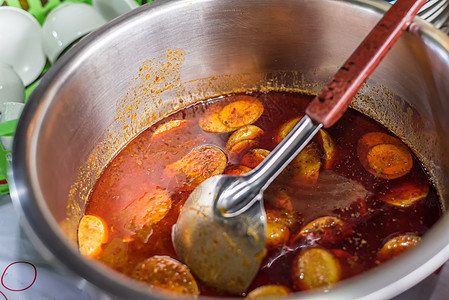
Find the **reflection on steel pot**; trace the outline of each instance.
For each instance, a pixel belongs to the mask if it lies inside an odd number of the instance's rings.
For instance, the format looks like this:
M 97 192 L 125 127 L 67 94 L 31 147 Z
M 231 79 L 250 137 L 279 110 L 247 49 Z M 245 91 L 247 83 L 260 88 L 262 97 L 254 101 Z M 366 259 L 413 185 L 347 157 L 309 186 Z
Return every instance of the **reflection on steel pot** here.
M 446 32 L 446 34 L 448 30 L 449 10 L 449 0 L 428 0 L 426 4 L 423 6 L 418 15 L 423 19 L 431 23 L 436 27 Z M 396 0 L 385 0 L 392 4 L 396 2 Z
M 388 7 L 387 3 L 363 1 L 308 1 L 286 0 L 281 3 L 267 0 L 227 1 L 206 0 L 189 2 L 174 0 L 151 3 L 114 20 L 92 33 L 63 56 L 46 74 L 26 105 L 16 132 L 10 181 L 14 204 L 23 216 L 24 226 L 32 239 L 45 257 L 84 278 L 105 292 L 124 299 L 163 298 L 161 294 L 80 255 L 76 243 L 76 229 L 85 207 L 86 200 L 96 180 L 106 164 L 131 138 L 172 111 L 203 99 L 227 93 L 248 90 L 298 90 L 319 91 L 373 26 Z M 449 125 L 447 121 L 449 90 L 446 77 L 449 72 L 449 40 L 444 34 L 425 22 L 416 19 L 361 90 L 353 103 L 353 107 L 373 117 L 406 141 L 424 164 L 440 194 L 444 209 L 448 197 L 449 161 L 445 152 L 449 144 Z M 444 216 L 427 234 L 416 248 L 398 258 L 364 274 L 337 285 L 329 292 L 313 291 L 306 294 L 298 293 L 292 297 L 314 299 L 389 298 L 402 293 L 430 275 L 449 258 L 449 216 Z

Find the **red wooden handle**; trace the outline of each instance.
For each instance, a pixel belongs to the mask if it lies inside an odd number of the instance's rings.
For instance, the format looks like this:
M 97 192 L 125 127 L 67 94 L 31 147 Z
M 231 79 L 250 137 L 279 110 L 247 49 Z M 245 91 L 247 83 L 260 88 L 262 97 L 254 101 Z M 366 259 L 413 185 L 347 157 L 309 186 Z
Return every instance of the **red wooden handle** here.
M 338 71 L 331 80 L 321 92 L 309 105 L 306 110 L 307 115 L 316 122 L 321 124 L 325 127 L 330 127 L 343 115 L 356 93 L 365 81 L 371 74 L 393 45 L 397 41 L 404 30 L 409 26 L 413 19 L 420 9 L 426 2 L 426 0 L 398 0 L 386 13 L 373 29 Z

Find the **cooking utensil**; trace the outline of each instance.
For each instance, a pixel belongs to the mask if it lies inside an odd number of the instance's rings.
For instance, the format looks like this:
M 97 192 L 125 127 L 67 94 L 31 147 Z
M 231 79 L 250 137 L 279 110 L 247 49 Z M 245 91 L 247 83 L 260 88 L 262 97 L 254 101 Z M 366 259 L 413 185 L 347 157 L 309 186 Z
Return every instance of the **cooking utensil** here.
M 370 75 L 425 3 L 425 0 L 399 0 L 392 6 L 321 92 L 307 107 L 306 114 L 290 133 L 259 166 L 249 173 L 242 176 L 231 176 L 221 175 L 210 178 L 198 186 L 189 197 L 182 210 L 173 231 L 173 240 L 177 254 L 201 280 L 214 287 L 236 294 L 240 294 L 246 291 L 259 269 L 261 262 L 265 255 L 265 241 L 266 219 L 263 203 L 263 191 L 282 171 L 305 146 L 322 126 L 327 127 L 331 126 L 343 115 L 355 94 Z
M 279 1 L 265 0 L 216 0 L 200 1 L 168 0 L 152 2 L 110 22 L 80 41 L 48 70 L 30 97 L 19 122 L 12 154 L 12 171 L 9 178 L 12 199 L 28 236 L 43 256 L 61 271 L 67 270 L 85 279 L 86 288 L 93 284 L 100 291 L 119 299 L 166 299 L 166 294 L 142 286 L 137 282 L 79 254 L 76 242 L 77 227 L 90 193 L 101 171 L 134 135 L 178 108 L 224 93 L 229 94 L 244 87 L 249 90 L 275 89 L 319 91 L 391 5 L 382 1 L 356 0 L 283 0 L 281 6 Z M 414 18 L 412 30 L 405 32 L 367 81 L 352 103 L 353 107 L 385 125 L 393 132 L 405 140 L 423 164 L 439 192 L 444 207 L 448 207 L 449 163 L 447 152 L 449 141 L 448 105 L 449 37 L 421 19 Z M 437 276 L 433 273 L 449 259 L 449 216 L 446 212 L 437 224 L 428 232 L 416 248 L 394 260 L 341 283 L 324 293 L 319 289 L 291 294 L 290 299 L 390 299 L 408 290 L 406 299 L 429 299 Z M 147 93 L 126 99 L 126 95 L 144 83 L 149 84 L 146 78 L 136 78 L 144 62 L 152 59 L 155 72 L 163 72 L 167 66 L 165 49 L 181 49 L 184 54 L 182 63 L 164 93 Z M 120 109 L 123 104 L 129 105 L 132 118 L 127 119 Z M 153 30 L 135 30 L 148 27 Z M 427 277 L 425 285 L 419 283 Z M 180 61 L 167 60 L 173 64 Z

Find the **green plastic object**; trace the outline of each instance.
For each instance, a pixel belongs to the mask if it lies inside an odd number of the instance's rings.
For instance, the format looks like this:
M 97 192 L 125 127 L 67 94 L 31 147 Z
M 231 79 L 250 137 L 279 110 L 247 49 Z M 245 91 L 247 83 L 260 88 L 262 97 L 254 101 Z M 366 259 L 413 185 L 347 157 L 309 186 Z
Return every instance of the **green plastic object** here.
M 3 148 L 0 144 L 0 195 L 9 193 L 9 188 L 8 184 L 6 180 L 7 178 L 7 174 L 9 166 L 9 152 L 3 149 Z M 0 136 L 10 136 L 14 135 L 18 120 L 13 120 L 0 123 Z
M 48 12 L 60 4 L 64 2 L 74 2 L 92 4 L 92 0 L 63 0 L 65 1 L 59 0 L 4 0 L 2 5 L 5 5 L 23 9 L 27 11 L 36 18 L 41 25 L 42 25 Z M 135 1 L 140 5 L 144 4 L 152 1 L 139 0 Z
M 63 2 L 79 2 L 91 4 L 91 0 L 67 0 L 63 1 L 57 0 L 49 0 L 45 1 L 39 0 L 29 0 L 25 1 L 17 0 L 5 0 L 5 3 L 10 6 L 23 9 L 27 11 L 36 18 L 41 25 L 42 25 L 48 12 Z
M 93 1 L 89 0 L 0 0 L 0 6 L 10 6 L 25 10 L 35 17 L 38 22 L 42 25 L 44 23 L 46 15 L 53 9 L 64 2 L 70 2 L 85 3 L 91 5 Z M 9 168 L 10 154 L 8 151 L 4 150 L 0 143 L 0 195 L 7 194 L 9 193 L 9 187 L 7 181 L 7 173 Z M 0 123 L 0 137 L 5 136 L 14 136 L 14 135 L 18 120 L 12 120 L 10 121 Z M 41 77 L 51 66 L 50 62 L 47 61 L 46 66 L 37 80 L 25 88 L 25 103 L 28 99 L 28 98 L 34 89 L 39 83 Z M 142 5 L 152 1 L 140 0 L 135 1 L 140 5 Z

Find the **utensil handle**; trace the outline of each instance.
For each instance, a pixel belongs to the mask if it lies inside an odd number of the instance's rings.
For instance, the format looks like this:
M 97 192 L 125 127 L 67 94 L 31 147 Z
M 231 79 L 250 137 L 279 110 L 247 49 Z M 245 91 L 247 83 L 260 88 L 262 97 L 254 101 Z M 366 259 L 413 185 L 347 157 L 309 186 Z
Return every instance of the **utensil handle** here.
M 319 95 L 315 97 L 306 109 L 306 114 L 281 143 L 252 171 L 242 176 L 241 180 L 224 190 L 218 198 L 215 208 L 225 217 L 232 217 L 240 214 L 248 209 L 259 199 L 257 196 L 259 192 L 264 190 L 304 147 L 322 126 L 328 127 L 334 124 L 343 114 L 346 110 L 353 97 L 366 79 L 374 70 L 381 60 L 407 27 L 426 0 L 398 0 L 389 10 L 345 63 Z
M 409 26 L 413 19 L 420 9 L 426 2 L 426 0 L 398 0 L 385 14 L 355 51 L 338 71 L 322 91 L 314 99 L 309 105 L 306 110 L 306 114 L 314 121 L 323 125 L 323 127 L 330 127 L 343 115 L 356 93 L 365 81 L 372 73 L 376 67 L 385 56 L 404 30 Z
M 215 210 L 220 212 L 221 215 L 228 218 L 236 216 L 246 211 L 256 202 L 260 200 L 259 192 L 264 190 L 285 168 L 308 143 L 321 127 L 321 124 L 315 124 L 306 114 L 298 123 L 273 151 L 254 169 L 250 172 L 242 176 L 240 181 L 235 182 L 235 184 L 226 188 L 218 198 L 215 206 Z

